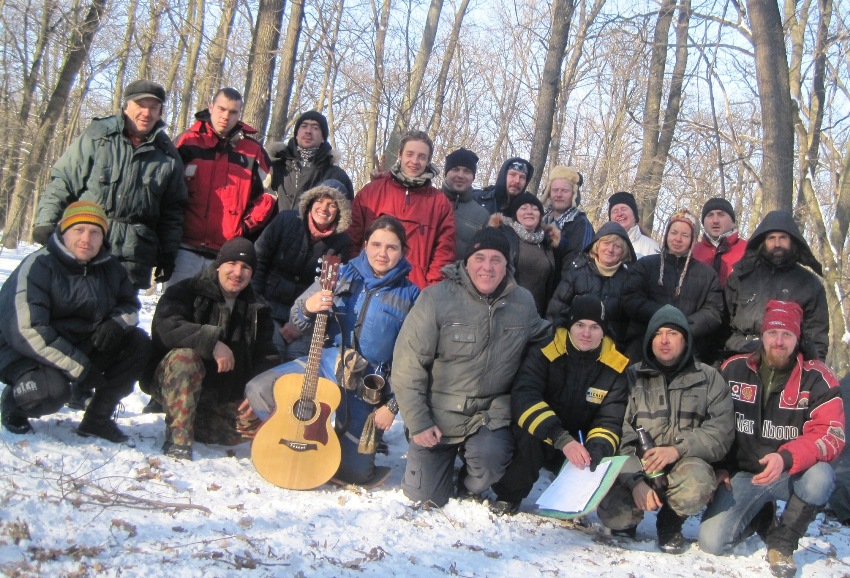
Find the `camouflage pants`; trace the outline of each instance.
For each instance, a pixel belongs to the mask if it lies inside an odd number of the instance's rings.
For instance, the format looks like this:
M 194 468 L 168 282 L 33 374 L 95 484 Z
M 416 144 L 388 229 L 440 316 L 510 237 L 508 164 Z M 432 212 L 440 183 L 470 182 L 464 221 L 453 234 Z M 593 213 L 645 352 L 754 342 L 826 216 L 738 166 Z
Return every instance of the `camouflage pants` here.
M 674 512 L 682 517 L 697 514 L 709 501 L 713 495 L 716 485 L 713 467 L 699 458 L 684 458 L 674 464 L 668 474 L 668 488 L 665 501 Z M 637 526 L 644 516 L 644 512 L 636 507 L 631 491 L 618 481 L 601 502 L 597 511 L 598 516 L 605 526 L 614 530 L 622 530 Z
M 152 396 L 161 403 L 165 411 L 166 440 L 178 445 L 191 445 L 193 440 L 209 444 L 236 445 L 244 441 L 236 426 L 239 401 L 220 402 L 214 392 L 202 388 L 206 370 L 205 362 L 198 353 L 188 348 L 172 349 L 157 366 L 155 376 L 155 388 Z

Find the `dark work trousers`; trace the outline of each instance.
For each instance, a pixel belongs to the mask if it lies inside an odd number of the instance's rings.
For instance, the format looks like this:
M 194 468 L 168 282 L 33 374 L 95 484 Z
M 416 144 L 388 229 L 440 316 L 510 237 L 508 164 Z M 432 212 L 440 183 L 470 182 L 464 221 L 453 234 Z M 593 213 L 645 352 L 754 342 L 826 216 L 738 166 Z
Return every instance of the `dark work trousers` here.
M 493 490 L 500 500 L 518 502 L 528 496 L 539 477 L 540 469 L 546 466 L 552 467 L 557 471 L 563 463 L 565 459 L 563 452 L 543 442 L 522 429 L 514 426 L 515 447 L 512 461 L 501 480 L 493 485 Z

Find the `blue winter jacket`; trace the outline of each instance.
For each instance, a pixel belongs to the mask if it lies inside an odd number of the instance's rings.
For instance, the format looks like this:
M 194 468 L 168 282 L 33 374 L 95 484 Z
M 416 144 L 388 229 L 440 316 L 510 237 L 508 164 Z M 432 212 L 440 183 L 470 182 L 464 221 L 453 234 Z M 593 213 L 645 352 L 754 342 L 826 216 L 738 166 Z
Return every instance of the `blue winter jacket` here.
M 354 347 L 369 363 L 372 370 L 380 364 L 387 368 L 391 362 L 395 341 L 404 320 L 419 294 L 419 288 L 406 278 L 412 267 L 404 257 L 389 273 L 380 278 L 374 276 L 365 254 L 362 253 L 340 269 L 339 280 L 334 290 L 334 314 L 328 323 L 328 340 L 335 346 Z M 317 281 L 297 299 L 292 309 L 290 321 L 303 332 L 310 330 L 315 318 L 303 309 L 305 300 L 321 289 Z

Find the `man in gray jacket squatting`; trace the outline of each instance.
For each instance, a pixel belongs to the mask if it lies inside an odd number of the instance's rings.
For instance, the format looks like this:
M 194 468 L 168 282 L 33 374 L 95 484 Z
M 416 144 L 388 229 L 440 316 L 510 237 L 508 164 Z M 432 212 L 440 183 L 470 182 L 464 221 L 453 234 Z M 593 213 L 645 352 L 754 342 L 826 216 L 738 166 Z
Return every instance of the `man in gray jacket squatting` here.
M 400 410 L 411 437 L 402 489 L 407 497 L 416 502 L 444 506 L 453 493 L 453 465 L 458 452 L 464 462 L 457 479 L 457 498 L 480 501 L 482 492 L 501 478 L 511 460 L 513 443 L 510 427 L 510 387 L 527 345 L 549 337 L 550 323 L 538 316 L 531 293 L 517 285 L 507 269 L 509 247 L 506 239 L 496 228 L 481 229 L 473 238 L 465 259 L 442 268 L 446 279 L 423 290 L 404 323 L 395 346 L 392 380 Z

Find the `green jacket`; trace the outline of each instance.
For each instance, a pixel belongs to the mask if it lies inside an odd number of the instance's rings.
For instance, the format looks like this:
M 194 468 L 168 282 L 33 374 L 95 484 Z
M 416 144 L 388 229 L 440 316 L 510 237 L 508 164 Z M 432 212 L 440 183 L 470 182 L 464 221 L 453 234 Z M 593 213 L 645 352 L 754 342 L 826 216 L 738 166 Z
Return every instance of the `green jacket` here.
M 508 426 L 511 418 L 510 389 L 528 343 L 543 340 L 550 335 L 550 323 L 539 317 L 531 293 L 517 285 L 510 276 L 499 297 L 489 300 L 477 293 L 462 263 L 458 261 L 441 269 L 447 279 L 424 289 L 406 318 L 396 342 L 393 357 L 392 383 L 404 422 L 413 436 L 435 425 L 442 431 L 442 443 L 459 443 L 485 425 L 493 430 Z
M 70 145 L 51 170 L 49 184 L 39 202 L 35 225 L 57 225 L 67 205 L 77 200 L 95 201 L 104 208 L 109 220 L 108 240 L 112 253 L 125 267 L 133 284 L 138 288 L 149 288 L 153 267 L 172 267 L 182 235 L 183 213 L 188 197 L 183 174 L 183 164 L 171 140 L 164 132 L 165 124 L 160 120 L 145 143 L 134 149 L 128 137 L 124 135 L 124 115 L 120 113 L 106 118 L 94 119 L 87 129 Z
M 619 481 L 631 489 L 641 480 L 642 466 L 635 454 L 638 442 L 635 430 L 639 425 L 644 428 L 657 446 L 675 446 L 681 458 L 694 457 L 710 463 L 723 459 L 731 447 L 735 433 L 735 419 L 730 391 L 720 373 L 712 367 L 693 359 L 693 339 L 687 319 L 680 311 L 671 305 L 665 305 L 650 320 L 644 340 L 644 360 L 629 367 L 627 373 L 630 391 L 624 421 L 619 454 L 630 456 L 620 474 Z M 685 329 L 687 341 L 685 353 L 675 373 L 669 380 L 660 372 L 651 348 L 652 339 L 659 328 L 669 322 Z

